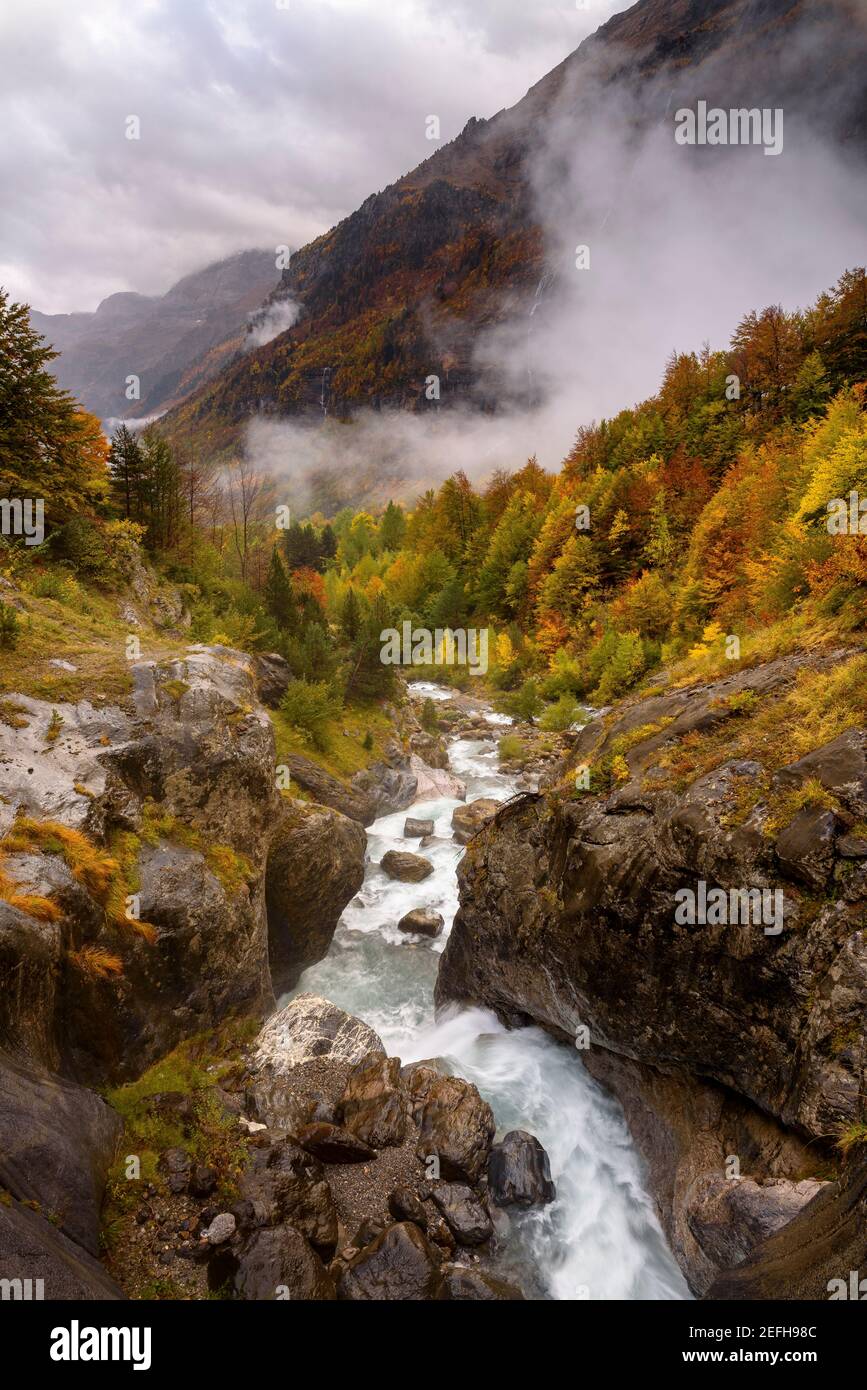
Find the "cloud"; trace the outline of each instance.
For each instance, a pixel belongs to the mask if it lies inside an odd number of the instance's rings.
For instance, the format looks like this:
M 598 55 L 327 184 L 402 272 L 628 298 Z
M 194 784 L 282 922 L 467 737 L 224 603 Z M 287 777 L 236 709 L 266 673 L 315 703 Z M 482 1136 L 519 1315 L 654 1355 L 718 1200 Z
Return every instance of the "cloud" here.
M 244 345 L 244 350 L 249 351 L 263 346 L 293 327 L 297 321 L 300 313 L 300 306 L 290 299 L 283 299 L 251 315 L 247 336 Z
M 242 248 L 305 244 L 431 154 L 424 123 L 430 113 L 440 116 L 443 141 L 459 133 L 470 115 L 488 116 L 515 101 L 616 6 L 605 0 L 582 12 L 566 1 L 534 8 L 502 0 L 293 0 L 283 9 L 273 0 L 80 0 L 29 0 L 26 6 L 3 6 L 0 23 L 5 75 L 0 93 L 0 179 L 4 192 L 0 221 L 0 283 L 45 313 L 92 309 L 101 298 L 120 289 L 162 294 L 178 277 Z M 126 120 L 132 114 L 140 120 L 141 139 L 126 139 Z

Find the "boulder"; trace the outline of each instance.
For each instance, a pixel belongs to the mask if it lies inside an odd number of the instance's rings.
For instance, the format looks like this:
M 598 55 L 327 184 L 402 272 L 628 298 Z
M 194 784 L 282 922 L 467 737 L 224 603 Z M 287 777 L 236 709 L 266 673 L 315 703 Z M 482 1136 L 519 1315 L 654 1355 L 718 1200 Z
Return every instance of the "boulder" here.
M 363 826 L 332 809 L 284 800 L 270 843 L 266 873 L 266 897 L 270 967 L 275 989 L 282 993 L 294 987 L 304 969 L 325 957 L 342 911 L 362 886 L 367 842 Z
M 475 1185 L 484 1174 L 495 1130 L 493 1114 L 489 1105 L 481 1097 L 476 1087 L 460 1077 L 443 1076 L 430 1068 L 416 1067 L 412 1074 L 407 1087 L 414 1110 L 420 1120 L 417 1153 L 424 1163 L 433 1156 L 439 1159 L 441 1175 L 446 1178 Z
M 433 871 L 433 866 L 430 861 L 421 856 L 407 852 L 393 851 L 386 852 L 381 862 L 381 867 L 390 878 L 408 882 L 420 882 L 429 876 Z
M 556 1189 L 551 1177 L 548 1155 L 535 1137 L 523 1131 L 510 1131 L 491 1151 L 488 1161 L 488 1180 L 491 1197 L 500 1206 L 516 1205 L 522 1207 L 547 1204 L 555 1200 Z
M 437 938 L 441 933 L 445 924 L 442 915 L 430 909 L 418 908 L 410 911 L 398 922 L 398 929 L 405 933 L 421 935 L 431 938 Z
M 440 737 L 422 730 L 412 734 L 409 741 L 410 751 L 431 769 L 448 769 L 449 765 L 448 751 L 444 740 Z
M 172 1147 L 161 1153 L 158 1165 L 159 1169 L 165 1176 L 166 1184 L 170 1193 L 174 1195 L 179 1195 L 185 1193 L 189 1186 L 192 1170 L 192 1160 L 189 1153 L 181 1147 Z
M 356 796 L 368 800 L 374 808 L 374 819 L 407 809 L 417 798 L 418 779 L 410 768 L 409 759 L 394 752 L 390 762 L 380 761 L 372 763 L 368 768 L 356 773 L 351 780 L 351 787 Z
M 791 1181 L 775 1178 L 761 1184 L 748 1177 L 732 1180 L 712 1175 L 707 1175 L 696 1184 L 692 1194 L 688 1219 L 691 1232 L 718 1270 L 731 1269 L 748 1256 L 759 1244 L 791 1221 L 817 1194 L 826 1184 L 815 1180 Z
M 338 1284 L 338 1297 L 345 1300 L 358 1301 L 423 1301 L 437 1298 L 442 1284 L 439 1257 L 434 1247 L 416 1224 L 403 1222 L 389 1227 L 355 1256 L 341 1275 Z
M 466 784 L 447 769 L 431 768 L 416 755 L 410 757 L 410 769 L 416 780 L 415 801 L 426 802 L 443 799 L 466 800 Z
M 373 801 L 369 796 L 347 786 L 311 760 L 299 754 L 287 754 L 283 762 L 290 774 L 291 782 L 308 792 L 318 804 L 329 807 L 364 826 L 372 824 L 378 813 Z
M 376 1156 L 374 1149 L 348 1130 L 326 1122 L 318 1122 L 304 1127 L 298 1131 L 297 1138 L 300 1145 L 325 1164 L 349 1164 L 369 1161 Z
M 435 825 L 435 821 L 428 819 L 418 819 L 410 817 L 406 819 L 403 833 L 405 838 L 422 838 L 434 835 Z
M 266 1225 L 287 1223 L 297 1229 L 315 1247 L 331 1251 L 336 1244 L 338 1231 L 337 1213 L 329 1184 L 320 1161 L 287 1136 L 268 1147 L 255 1151 L 252 1164 L 243 1174 L 240 1185 L 242 1198 L 251 1201 Z
M 239 1252 L 237 1270 L 234 1276 L 234 1290 L 244 1300 L 328 1301 L 337 1298 L 333 1279 L 306 1238 L 289 1224 L 273 1228 L 256 1230 L 247 1239 Z
M 428 1228 L 428 1219 L 424 1205 L 416 1193 L 410 1188 L 403 1185 L 398 1185 L 389 1196 L 388 1206 L 390 1214 L 399 1222 L 410 1221 L 419 1226 L 424 1232 Z
M 257 1074 L 266 1069 L 275 1075 L 287 1076 L 295 1067 L 322 1058 L 356 1064 L 372 1052 L 385 1053 L 385 1048 L 378 1036 L 368 1025 L 323 998 L 308 993 L 299 995 L 267 1021 L 254 1043 L 251 1061 L 252 1070 Z
M 386 1057 L 378 1053 L 373 1053 L 355 1066 L 350 1074 L 337 1108 L 346 1128 L 365 1144 L 377 1149 L 401 1144 L 405 1138 L 408 1104 L 401 1084 L 399 1059 Z
M 292 678 L 291 668 L 286 660 L 277 653 L 254 654 L 253 660 L 257 693 L 262 703 L 275 709 L 280 703 Z
M 485 1243 L 493 1233 L 493 1227 L 488 1214 L 470 1187 L 460 1184 L 440 1184 L 432 1189 L 431 1196 L 458 1244 L 465 1246 L 476 1246 Z
M 466 845 L 494 816 L 500 808 L 500 803 L 490 798 L 480 798 L 475 801 L 454 809 L 451 822 L 454 838 L 459 844 Z

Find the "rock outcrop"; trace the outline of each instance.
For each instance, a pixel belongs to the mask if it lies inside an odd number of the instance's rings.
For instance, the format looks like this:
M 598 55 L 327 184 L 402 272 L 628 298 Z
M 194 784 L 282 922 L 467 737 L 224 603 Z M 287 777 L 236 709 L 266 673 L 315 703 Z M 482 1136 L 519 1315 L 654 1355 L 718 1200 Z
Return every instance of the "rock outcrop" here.
M 808 1201 L 817 1188 L 802 1183 L 827 1162 L 828 1140 L 863 1117 L 867 1003 L 867 862 L 840 854 L 838 844 L 863 818 L 867 801 L 867 734 L 855 728 L 782 767 L 779 740 L 756 740 L 768 758 L 727 757 L 723 731 L 740 740 L 747 712 L 762 701 L 765 730 L 804 661 L 786 657 L 711 684 L 637 700 L 583 728 L 556 785 L 544 797 L 528 796 L 503 808 L 472 842 L 460 868 L 461 907 L 441 964 L 436 998 L 484 1003 L 512 1023 L 536 1021 L 579 1048 L 590 1069 L 617 1094 L 650 1165 L 652 1186 L 676 1254 L 698 1292 Z M 696 761 L 707 738 L 709 771 L 697 768 L 678 785 L 670 769 Z M 715 1183 L 734 1174 L 754 1184 L 724 1199 Z M 703 908 L 712 889 L 721 889 L 722 920 Z M 829 653 L 810 660 L 829 669 L 846 654 Z M 585 767 L 591 768 L 591 791 L 583 791 Z
M 298 801 L 285 801 L 272 832 L 267 865 L 266 888 L 270 970 L 275 990 L 279 992 L 293 988 L 303 970 L 326 956 L 340 915 L 362 885 L 367 841 L 362 825 L 331 809 Z

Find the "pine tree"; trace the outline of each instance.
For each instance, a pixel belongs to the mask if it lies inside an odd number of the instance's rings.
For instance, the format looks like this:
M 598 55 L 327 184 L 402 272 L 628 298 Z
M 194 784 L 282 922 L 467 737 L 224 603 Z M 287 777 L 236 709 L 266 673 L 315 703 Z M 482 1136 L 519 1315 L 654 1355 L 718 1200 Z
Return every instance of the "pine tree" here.
M 350 643 L 355 642 L 360 632 L 362 624 L 361 606 L 354 588 L 350 585 L 342 607 L 340 619 L 340 625 L 345 636 Z
M 142 516 L 141 493 L 144 476 L 144 461 L 141 448 L 135 436 L 126 425 L 121 425 L 112 437 L 109 459 L 109 469 L 115 501 L 126 519 Z
M 406 521 L 403 509 L 390 500 L 383 515 L 380 526 L 380 541 L 383 551 L 396 552 L 401 548 L 406 532 Z
M 296 631 L 298 623 L 298 611 L 291 584 L 282 561 L 275 545 L 272 554 L 264 591 L 266 608 L 281 629 L 290 633 Z

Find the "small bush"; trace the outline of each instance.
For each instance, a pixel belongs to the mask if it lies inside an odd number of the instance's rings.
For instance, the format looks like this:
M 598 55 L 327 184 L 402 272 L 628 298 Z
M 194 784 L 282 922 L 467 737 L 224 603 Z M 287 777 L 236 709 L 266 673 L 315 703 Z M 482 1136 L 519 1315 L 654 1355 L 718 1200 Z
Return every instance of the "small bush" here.
M 513 718 L 526 722 L 532 723 L 544 706 L 535 680 L 529 678 L 521 686 L 518 691 L 503 696 L 498 702 L 499 708 Z
M 439 723 L 435 703 L 432 698 L 428 697 L 424 700 L 420 718 L 423 729 L 429 733 L 436 734 L 439 729 Z
M 577 722 L 586 722 L 581 707 L 568 694 L 564 694 L 553 704 L 548 706 L 540 718 L 539 724 L 542 729 L 548 732 L 562 732 L 568 729 Z
M 329 722 L 339 716 L 343 708 L 343 699 L 328 682 L 310 682 L 303 680 L 293 680 L 288 686 L 281 702 L 281 710 L 289 723 L 320 751 L 327 751 L 328 745 L 327 728 Z
M 20 624 L 17 614 L 14 609 L 0 601 L 0 648 L 12 649 L 16 647 L 20 634 Z
M 527 752 L 526 745 L 522 739 L 514 734 L 507 734 L 500 738 L 498 744 L 499 757 L 501 761 L 521 761 L 525 759 Z

